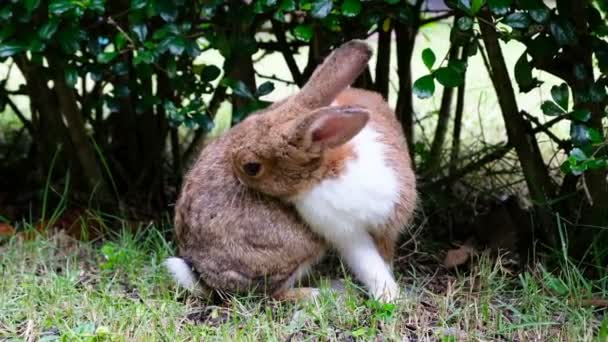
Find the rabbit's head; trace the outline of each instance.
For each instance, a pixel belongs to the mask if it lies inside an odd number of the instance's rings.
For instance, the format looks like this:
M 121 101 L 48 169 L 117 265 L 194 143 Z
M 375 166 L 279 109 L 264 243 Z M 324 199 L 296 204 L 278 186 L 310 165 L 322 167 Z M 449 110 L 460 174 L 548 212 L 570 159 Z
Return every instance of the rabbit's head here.
M 280 103 L 272 106 L 260 114 L 251 116 L 242 123 L 250 127 L 234 140 L 231 155 L 234 172 L 242 183 L 259 191 L 275 197 L 288 198 L 308 189 L 328 176 L 339 173 L 342 166 L 352 153 L 345 144 L 364 128 L 369 119 L 369 113 L 366 108 L 355 106 L 331 106 L 332 102 L 346 88 L 352 84 L 365 68 L 371 56 L 371 51 L 368 45 L 361 41 L 350 41 L 335 50 L 315 71 L 308 82 L 299 93 Z

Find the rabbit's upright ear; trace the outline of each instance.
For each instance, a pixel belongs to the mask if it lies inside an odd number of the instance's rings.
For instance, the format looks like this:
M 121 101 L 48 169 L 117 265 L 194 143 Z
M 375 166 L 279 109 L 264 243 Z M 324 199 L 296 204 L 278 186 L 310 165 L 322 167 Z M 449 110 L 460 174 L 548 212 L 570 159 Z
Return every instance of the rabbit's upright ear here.
M 295 122 L 291 128 L 290 133 L 290 142 L 295 145 L 307 150 L 322 150 L 326 148 L 331 148 L 339 146 L 349 141 L 363 129 L 369 120 L 369 112 L 365 109 L 361 107 L 349 106 L 333 106 L 321 108 Z
M 372 55 L 372 51 L 369 45 L 361 40 L 352 40 L 345 43 L 336 49 L 317 67 L 308 81 L 294 98 L 300 106 L 311 110 L 321 107 L 330 105 L 335 98 L 346 88 L 352 84 L 356 79 L 365 69 Z

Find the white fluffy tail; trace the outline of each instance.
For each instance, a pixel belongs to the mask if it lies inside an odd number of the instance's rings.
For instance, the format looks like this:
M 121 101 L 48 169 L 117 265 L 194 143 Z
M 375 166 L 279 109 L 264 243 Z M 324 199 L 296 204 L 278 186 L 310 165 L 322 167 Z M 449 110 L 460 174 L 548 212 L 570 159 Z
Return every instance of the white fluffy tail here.
M 191 268 L 186 261 L 180 258 L 176 257 L 171 257 L 164 261 L 164 265 L 167 269 L 171 275 L 174 280 L 182 287 L 194 293 L 199 293 L 203 290 L 199 284 L 197 275 Z

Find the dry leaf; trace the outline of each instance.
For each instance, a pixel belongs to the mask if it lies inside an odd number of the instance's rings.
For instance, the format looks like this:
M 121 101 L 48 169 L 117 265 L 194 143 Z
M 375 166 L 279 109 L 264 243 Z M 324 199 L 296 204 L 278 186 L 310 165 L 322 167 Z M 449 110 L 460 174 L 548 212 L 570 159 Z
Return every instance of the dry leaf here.
M 0 223 L 0 237 L 10 237 L 14 235 L 15 233 L 15 229 L 9 224 L 4 223 Z
M 443 263 L 446 268 L 453 268 L 463 264 L 467 262 L 474 251 L 473 247 L 465 244 L 456 249 L 449 250 L 447 253 Z

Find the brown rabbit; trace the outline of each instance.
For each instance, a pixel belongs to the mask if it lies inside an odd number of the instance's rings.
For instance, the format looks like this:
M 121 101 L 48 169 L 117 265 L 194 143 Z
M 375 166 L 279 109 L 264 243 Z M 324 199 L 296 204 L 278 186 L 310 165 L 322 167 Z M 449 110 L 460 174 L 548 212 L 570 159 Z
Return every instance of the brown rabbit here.
M 238 181 L 233 172 L 228 152 L 235 144 L 235 137 L 244 132 L 256 129 L 256 120 L 245 120 L 205 148 L 185 178 L 181 194 L 176 205 L 175 226 L 180 256 L 167 259 L 165 264 L 177 283 L 198 294 L 209 293 L 209 289 L 233 293 L 242 293 L 252 291 L 271 295 L 279 299 L 291 299 L 295 300 L 315 294 L 317 290 L 308 288 L 291 289 L 295 282 L 316 261 L 324 254 L 325 243 L 304 224 L 293 209 L 277 200 L 248 189 Z
M 356 276 L 366 285 L 374 297 L 385 300 L 394 300 L 399 294 L 399 288 L 393 277 L 391 269 L 395 245 L 401 231 L 413 216 L 417 198 L 414 175 L 404 135 L 394 113 L 379 94 L 348 87 L 365 68 L 372 54 L 369 46 L 361 41 L 350 41 L 335 50 L 317 69 L 299 93 L 265 111 L 264 115 L 255 115 L 248 123 L 255 129 L 239 131 L 231 148 L 232 167 L 239 179 L 249 187 L 292 205 L 315 232 L 322 236 L 337 250 Z

